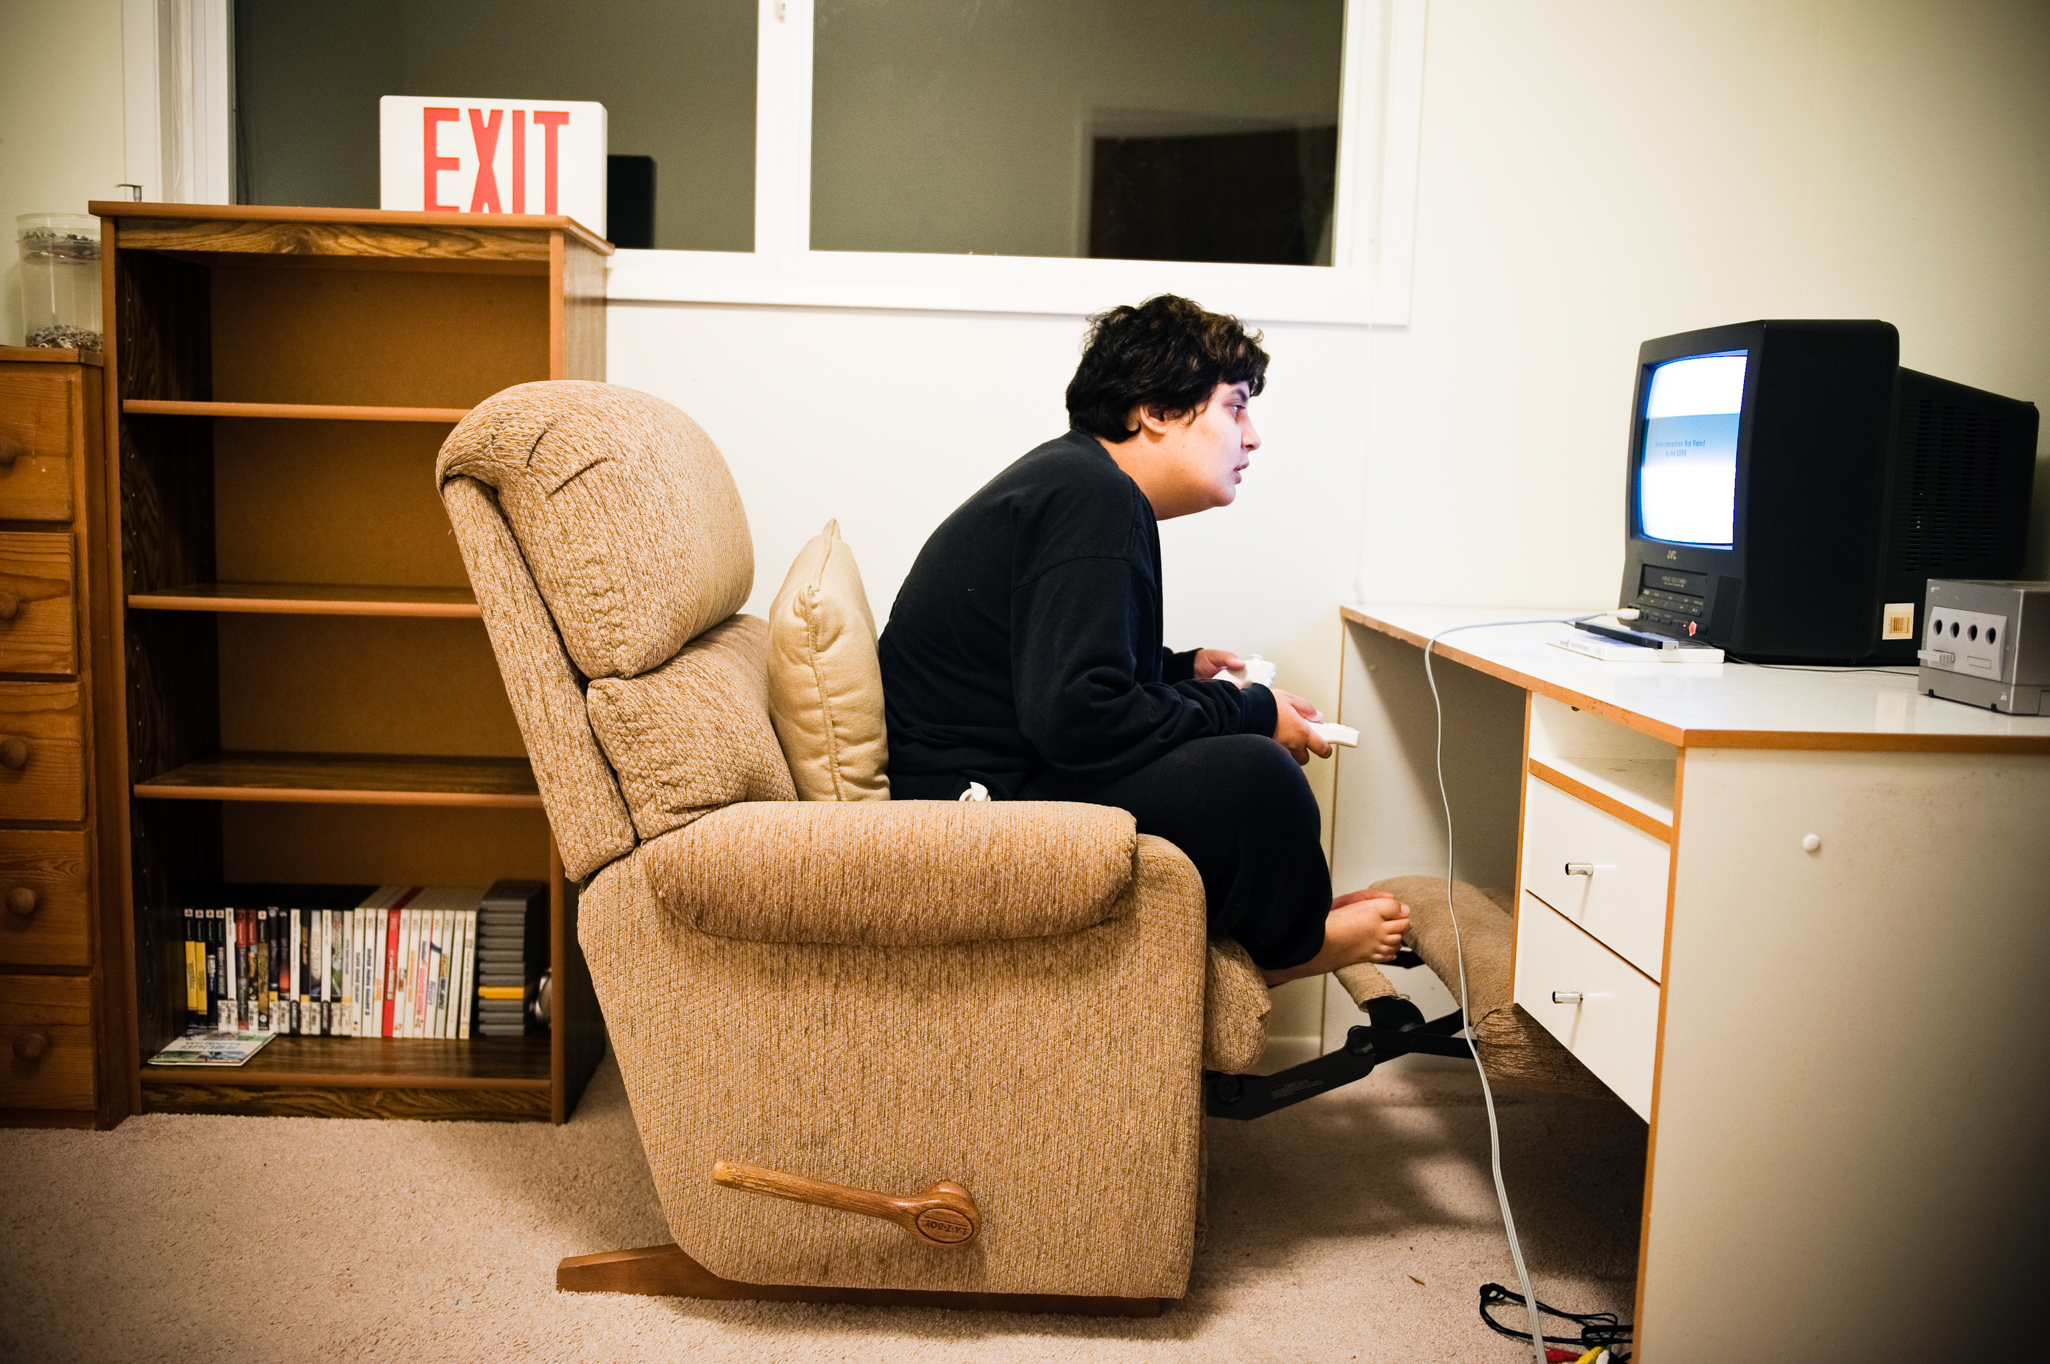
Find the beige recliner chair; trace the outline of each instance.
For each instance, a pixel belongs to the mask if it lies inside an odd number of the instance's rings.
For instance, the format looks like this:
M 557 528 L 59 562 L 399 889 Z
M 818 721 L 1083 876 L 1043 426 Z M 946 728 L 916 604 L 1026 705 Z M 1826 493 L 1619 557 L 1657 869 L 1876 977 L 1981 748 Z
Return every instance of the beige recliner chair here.
M 1150 1312 L 1185 1290 L 1196 1227 L 1204 1076 L 1248 1071 L 1264 1043 L 1265 988 L 1237 945 L 1205 946 L 1203 889 L 1192 865 L 1168 842 L 1138 835 L 1126 812 L 1087 804 L 799 800 L 767 712 L 765 622 L 736 612 L 751 590 L 754 558 L 744 512 L 726 465 L 704 432 L 674 407 L 630 389 L 565 381 L 517 385 L 474 409 L 448 437 L 435 470 L 531 759 L 567 874 L 582 885 L 577 929 L 675 1245 L 565 1260 L 560 1286 L 715 1296 L 936 1302 L 1078 1311 Z

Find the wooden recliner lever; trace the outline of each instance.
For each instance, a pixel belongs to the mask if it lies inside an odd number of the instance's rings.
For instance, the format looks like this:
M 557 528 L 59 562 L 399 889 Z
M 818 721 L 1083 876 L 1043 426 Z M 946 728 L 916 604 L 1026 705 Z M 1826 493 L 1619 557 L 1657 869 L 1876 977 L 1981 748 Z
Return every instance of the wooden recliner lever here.
M 981 1213 L 966 1188 L 950 1181 L 937 1181 L 913 1196 L 893 1196 L 793 1174 L 723 1160 L 714 1163 L 712 1182 L 738 1190 L 867 1215 L 895 1222 L 926 1243 L 939 1246 L 960 1246 L 972 1241 L 980 1231 Z

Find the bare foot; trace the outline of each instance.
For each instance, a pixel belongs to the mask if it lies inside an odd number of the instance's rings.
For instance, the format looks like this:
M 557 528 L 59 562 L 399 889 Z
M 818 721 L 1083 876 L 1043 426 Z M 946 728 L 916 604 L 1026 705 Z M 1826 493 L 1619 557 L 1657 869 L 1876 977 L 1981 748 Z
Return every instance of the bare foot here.
M 1327 917 L 1323 945 L 1317 955 L 1299 966 L 1263 972 L 1270 987 L 1287 981 L 1324 973 L 1358 962 L 1392 962 L 1410 923 L 1410 908 L 1386 893 L 1369 889 L 1338 897 Z

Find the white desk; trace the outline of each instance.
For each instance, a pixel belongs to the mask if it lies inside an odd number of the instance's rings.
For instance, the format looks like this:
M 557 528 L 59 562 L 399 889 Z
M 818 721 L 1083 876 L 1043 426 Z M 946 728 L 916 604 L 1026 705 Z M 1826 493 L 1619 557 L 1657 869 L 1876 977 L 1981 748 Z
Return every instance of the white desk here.
M 1446 714 L 1445 761 L 1462 879 L 1518 888 L 1517 999 L 1651 1123 L 1635 1319 L 1643 1364 L 1765 1355 L 1802 1361 L 1969 1357 L 1968 1343 L 2015 1339 L 2033 1311 L 2039 1221 L 2050 1209 L 2050 1028 L 2039 1013 L 2050 987 L 2050 719 L 2006 717 L 1915 694 L 1911 675 L 1600 662 L 1547 645 L 1557 625 L 1450 634 L 1432 651 Z M 1335 774 L 1334 882 L 1345 889 L 1396 874 L 1444 873 L 1445 833 L 1433 767 L 1433 714 L 1419 646 L 1448 625 L 1573 613 L 1394 606 L 1344 610 L 1341 719 L 1362 734 Z

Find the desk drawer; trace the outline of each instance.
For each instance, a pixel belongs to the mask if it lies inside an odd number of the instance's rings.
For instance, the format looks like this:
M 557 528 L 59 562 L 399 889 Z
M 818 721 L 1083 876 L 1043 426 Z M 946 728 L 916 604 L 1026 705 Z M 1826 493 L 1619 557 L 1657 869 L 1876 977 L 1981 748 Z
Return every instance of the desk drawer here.
M 1656 1050 L 1659 986 L 1532 895 L 1525 894 L 1518 913 L 1515 1000 L 1642 1117 L 1648 1118 Z M 1579 1002 L 1555 1001 L 1554 994 L 1578 994 Z
M 87 838 L 84 831 L 0 829 L 0 964 L 15 966 L 85 966 L 89 964 Z
M 1535 777 L 1528 777 L 1523 820 L 1523 887 L 1656 980 L 1661 976 L 1670 870 L 1669 845 Z M 1587 864 L 1592 872 L 1572 876 L 1565 869 L 1568 864 Z
M 0 682 L 0 819 L 73 821 L 84 819 L 85 793 L 82 715 L 79 686 L 73 683 Z
M 0 977 L 0 1108 L 91 1110 L 94 1106 L 92 1042 L 89 981 L 82 977 Z
M 0 672 L 68 674 L 77 673 L 74 550 L 70 533 L 30 532 L 0 532 Z
M 70 521 L 74 514 L 72 455 L 74 434 L 71 419 L 74 380 L 39 363 L 0 367 L 0 520 Z

